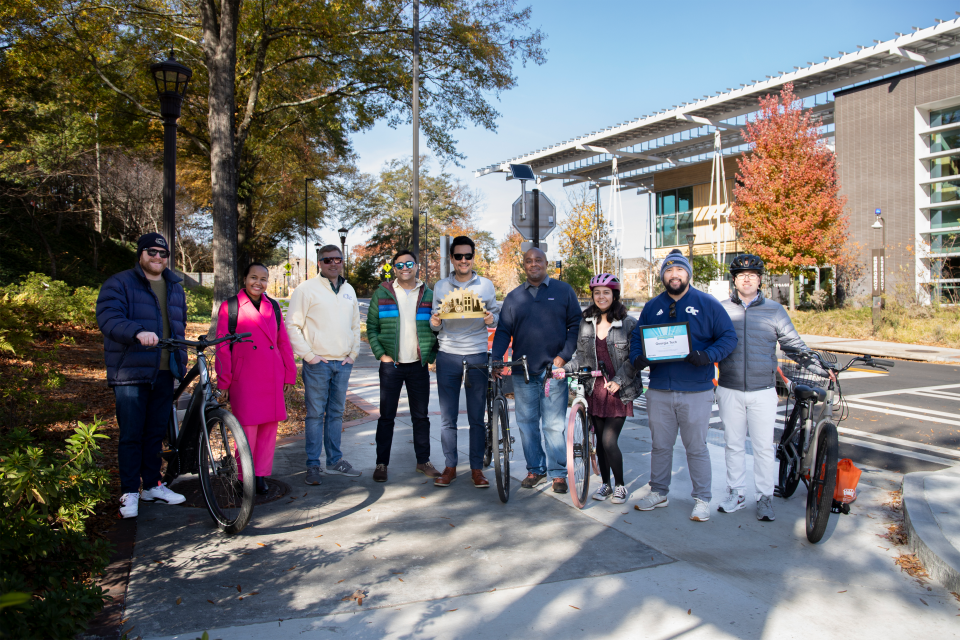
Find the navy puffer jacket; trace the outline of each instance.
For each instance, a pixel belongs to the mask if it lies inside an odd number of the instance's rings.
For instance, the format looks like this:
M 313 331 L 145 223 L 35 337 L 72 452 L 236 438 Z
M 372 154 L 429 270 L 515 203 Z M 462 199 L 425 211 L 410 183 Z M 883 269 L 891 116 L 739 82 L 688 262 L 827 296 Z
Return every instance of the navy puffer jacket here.
M 153 332 L 162 338 L 163 332 L 162 317 L 158 298 L 153 292 L 141 267 L 138 263 L 134 268 L 111 276 L 100 289 L 96 309 L 97 322 L 103 334 L 108 386 L 151 384 L 157 379 L 162 349 L 143 347 L 135 337 L 142 331 Z M 168 268 L 162 273 L 167 286 L 167 306 L 171 337 L 181 339 L 185 337 L 186 302 L 181 278 Z M 180 349 L 176 353 L 180 377 L 185 373 L 186 352 Z

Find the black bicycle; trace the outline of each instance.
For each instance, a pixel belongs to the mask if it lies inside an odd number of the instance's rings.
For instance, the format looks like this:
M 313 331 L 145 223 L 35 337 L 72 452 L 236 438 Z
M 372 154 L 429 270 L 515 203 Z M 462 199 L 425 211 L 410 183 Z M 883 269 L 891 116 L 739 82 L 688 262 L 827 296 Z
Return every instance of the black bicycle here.
M 834 402 L 841 409 L 836 422 L 842 421 L 845 416 L 843 396 L 839 381 L 840 374 L 856 363 L 883 370 L 894 367 L 894 361 L 877 359 L 867 355 L 852 358 L 845 366 L 839 366 L 836 357 L 828 352 L 807 351 L 803 352 L 783 352 L 794 362 L 781 364 L 778 369 L 789 397 L 793 396 L 794 404 L 780 441 L 776 448 L 776 457 L 779 461 L 779 476 L 775 494 L 785 499 L 793 495 L 802 480 L 808 490 L 806 506 L 806 536 L 810 542 L 817 543 L 823 538 L 831 511 L 837 476 L 839 437 L 834 418 Z M 817 402 L 822 404 L 819 413 L 814 417 Z
M 167 463 L 164 481 L 169 484 L 183 473 L 197 473 L 206 505 L 217 526 L 229 535 L 239 533 L 248 523 L 252 514 L 255 496 L 255 477 L 251 452 L 243 430 L 237 419 L 220 403 L 219 396 L 210 379 L 205 350 L 225 342 L 245 342 L 252 333 L 241 333 L 210 340 L 201 335 L 197 341 L 161 339 L 156 346 L 171 349 L 188 348 L 196 351 L 197 361 L 180 383 L 174 394 L 173 410 L 168 423 L 168 432 L 162 455 Z M 179 398 L 197 377 L 199 381 L 194 388 L 182 422 L 178 418 L 177 408 Z M 247 471 L 240 480 L 241 470 Z
M 506 362 L 493 359 L 489 351 L 487 363 L 474 365 L 463 361 L 464 387 L 473 387 L 469 380 L 468 371 L 472 369 L 487 371 L 487 409 L 485 449 L 483 466 L 487 468 L 493 460 L 498 493 L 501 502 L 506 503 L 509 499 L 509 466 L 515 440 L 510 434 L 510 427 L 507 401 L 502 390 L 502 378 L 497 374 L 505 367 L 522 367 L 525 381 L 529 383 L 529 373 L 525 354 L 521 359 Z M 494 443 L 496 443 L 496 455 L 494 456 Z

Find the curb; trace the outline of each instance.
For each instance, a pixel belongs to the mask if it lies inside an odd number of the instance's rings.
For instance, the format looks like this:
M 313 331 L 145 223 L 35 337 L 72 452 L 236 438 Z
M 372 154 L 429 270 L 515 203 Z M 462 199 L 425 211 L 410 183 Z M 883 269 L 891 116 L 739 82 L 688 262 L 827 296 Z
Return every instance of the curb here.
M 810 336 L 800 336 L 811 349 L 859 355 L 870 355 L 878 357 L 939 364 L 958 364 L 958 356 L 941 356 L 941 348 L 925 345 L 919 345 L 904 343 L 896 343 L 899 348 L 897 354 L 883 348 L 863 345 L 857 348 L 847 346 L 843 343 L 854 341 L 854 339 L 829 337 L 825 340 L 808 339 Z M 867 338 L 857 342 L 870 342 Z
M 918 472 L 906 474 L 903 479 L 902 492 L 904 523 L 908 536 L 908 545 L 911 551 L 915 553 L 931 576 L 950 591 L 960 592 L 960 551 L 951 544 L 943 534 L 925 497 L 924 483 L 925 478 L 939 472 Z

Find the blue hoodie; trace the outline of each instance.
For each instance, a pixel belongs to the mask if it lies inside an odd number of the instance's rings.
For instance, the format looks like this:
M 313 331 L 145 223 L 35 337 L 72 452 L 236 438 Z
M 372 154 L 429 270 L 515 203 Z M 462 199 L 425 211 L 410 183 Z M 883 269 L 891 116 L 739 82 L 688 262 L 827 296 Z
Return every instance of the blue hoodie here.
M 642 353 L 641 327 L 646 326 L 673 323 L 688 322 L 693 351 L 704 351 L 714 363 L 719 362 L 732 353 L 737 344 L 737 336 L 729 315 L 714 297 L 690 286 L 683 297 L 675 303 L 676 318 L 669 317 L 669 309 L 674 300 L 665 292 L 645 304 L 631 336 L 630 358 L 633 363 Z M 685 361 L 650 364 L 650 389 L 692 392 L 710 390 L 714 388 L 713 380 L 715 373 L 713 364 L 698 367 Z

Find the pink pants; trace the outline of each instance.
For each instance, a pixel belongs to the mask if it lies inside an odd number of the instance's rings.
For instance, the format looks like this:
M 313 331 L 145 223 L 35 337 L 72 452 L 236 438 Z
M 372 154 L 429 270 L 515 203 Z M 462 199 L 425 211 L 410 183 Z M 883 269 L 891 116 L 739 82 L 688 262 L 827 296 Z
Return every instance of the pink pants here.
M 278 421 L 249 426 L 242 426 L 250 447 L 256 476 L 268 476 L 272 474 L 272 470 L 278 426 Z M 242 481 L 242 469 L 238 475 Z M 238 457 L 238 469 L 240 466 L 240 462 Z

